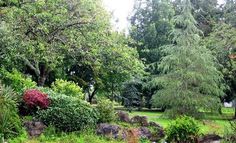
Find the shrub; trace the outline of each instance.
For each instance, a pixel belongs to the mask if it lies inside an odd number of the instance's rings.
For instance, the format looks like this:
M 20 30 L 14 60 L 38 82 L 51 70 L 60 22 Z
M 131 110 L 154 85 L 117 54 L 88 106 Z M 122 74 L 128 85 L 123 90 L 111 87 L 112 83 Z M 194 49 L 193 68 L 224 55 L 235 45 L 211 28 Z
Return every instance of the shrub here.
M 67 81 L 60 79 L 58 79 L 52 84 L 52 88 L 55 92 L 67 95 L 67 96 L 78 97 L 81 99 L 85 98 L 84 97 L 84 95 L 82 89 L 83 88 L 81 88 L 75 83 L 71 81 Z
M 44 109 L 48 107 L 49 105 L 49 99 L 47 94 L 45 94 L 38 90 L 34 89 L 30 90 L 26 90 L 23 96 L 23 99 L 26 105 L 31 108 L 35 108 L 34 109 L 39 107 L 40 108 Z
M 224 134 L 224 141 L 222 142 L 231 143 L 235 143 L 236 141 L 236 120 L 232 120 L 231 122 L 230 120 L 230 128 L 227 130 L 226 131 Z
M 62 131 L 67 131 L 65 132 L 73 131 L 77 131 L 88 128 L 89 127 L 95 127 L 95 126 L 97 122 L 97 112 L 89 104 L 74 97 L 70 97 L 63 95 L 56 95 L 58 96 L 54 96 L 50 97 L 51 103 L 49 108 L 45 110 L 42 110 L 38 111 L 38 118 L 42 120 L 46 125 L 51 125 Z
M 99 122 L 102 123 L 110 122 L 114 120 L 115 118 L 115 111 L 113 106 L 113 102 L 112 102 L 108 99 L 102 99 L 98 100 L 97 108 L 99 115 Z
M 14 91 L 9 87 L 7 87 L 3 85 L 0 83 L 0 138 L 1 136 L 0 140 L 2 140 L 2 138 L 8 139 L 9 138 L 17 136 L 20 132 L 21 134 L 21 122 L 19 117 L 17 113 L 18 113 L 16 100 Z
M 171 142 L 186 143 L 195 143 L 197 142 L 197 138 L 199 134 L 199 127 L 195 119 L 187 116 L 183 116 L 178 118 L 174 121 L 172 123 L 169 127 L 168 126 L 166 132 L 167 138 L 167 142 L 173 143 Z
M 14 90 L 15 91 L 20 94 L 22 94 L 25 90 L 35 88 L 37 86 L 36 82 L 32 81 L 30 77 L 27 77 L 25 76 L 21 73 L 15 69 L 11 72 L 6 71 L 8 70 L 2 69 L 0 71 L 0 78 L 2 78 L 3 82 L 7 85 L 11 86 Z

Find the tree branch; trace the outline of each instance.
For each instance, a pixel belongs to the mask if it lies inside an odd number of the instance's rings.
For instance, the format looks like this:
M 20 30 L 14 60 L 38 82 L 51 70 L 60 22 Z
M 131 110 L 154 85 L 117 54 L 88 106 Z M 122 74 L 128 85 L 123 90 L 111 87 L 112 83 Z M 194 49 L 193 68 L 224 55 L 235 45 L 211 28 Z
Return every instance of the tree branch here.
M 22 59 L 26 66 L 27 66 L 32 70 L 34 71 L 37 76 L 40 76 L 40 71 L 37 65 L 36 68 L 34 65 L 33 67 L 33 63 L 32 65 L 29 60 L 22 56 L 18 55 L 16 56 L 19 57 L 21 59 Z

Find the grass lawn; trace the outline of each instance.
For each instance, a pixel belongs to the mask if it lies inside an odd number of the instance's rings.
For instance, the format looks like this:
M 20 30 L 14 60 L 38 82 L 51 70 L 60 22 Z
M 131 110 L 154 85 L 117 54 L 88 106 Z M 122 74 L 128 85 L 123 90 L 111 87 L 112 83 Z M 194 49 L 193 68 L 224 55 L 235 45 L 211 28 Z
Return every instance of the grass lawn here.
M 214 133 L 219 135 L 223 135 L 230 127 L 229 120 L 233 118 L 234 112 L 234 108 L 223 108 L 222 110 L 223 114 L 222 115 L 210 113 L 203 113 L 206 115 L 201 119 L 197 121 L 199 121 L 199 125 L 201 129 L 201 133 L 206 134 Z M 169 118 L 164 117 L 163 112 L 144 111 L 131 111 L 133 112 L 129 113 L 131 117 L 137 115 L 143 116 L 147 116 L 149 121 L 153 121 L 156 122 L 161 125 L 165 128 L 171 123 L 172 119 L 167 119 Z

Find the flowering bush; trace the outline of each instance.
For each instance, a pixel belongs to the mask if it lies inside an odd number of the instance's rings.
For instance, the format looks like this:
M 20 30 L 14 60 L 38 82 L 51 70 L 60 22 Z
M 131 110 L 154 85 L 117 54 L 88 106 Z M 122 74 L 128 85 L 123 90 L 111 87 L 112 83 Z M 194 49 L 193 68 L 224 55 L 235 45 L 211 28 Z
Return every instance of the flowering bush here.
M 49 100 L 48 95 L 43 93 L 38 90 L 34 89 L 30 90 L 26 90 L 23 96 L 23 99 L 25 103 L 28 107 L 33 108 L 39 107 L 43 109 L 47 108 L 49 105 Z

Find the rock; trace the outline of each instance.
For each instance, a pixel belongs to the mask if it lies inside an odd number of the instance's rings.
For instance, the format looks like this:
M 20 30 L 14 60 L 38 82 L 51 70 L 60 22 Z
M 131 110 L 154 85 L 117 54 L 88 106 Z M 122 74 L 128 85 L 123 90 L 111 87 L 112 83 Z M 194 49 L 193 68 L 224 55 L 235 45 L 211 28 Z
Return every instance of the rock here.
M 220 136 L 213 134 L 210 134 L 206 135 L 199 139 L 199 143 L 219 143 L 222 138 Z
M 118 121 L 119 119 L 120 121 L 129 123 L 130 121 L 130 119 L 128 113 L 122 111 L 118 111 L 117 113 L 118 117 Z
M 127 143 L 138 143 L 140 138 L 144 138 L 149 139 L 151 138 L 151 133 L 147 127 L 139 127 L 141 128 L 130 129 L 126 130 L 126 135 L 127 133 L 126 138 L 127 136 L 126 140 L 129 142 Z
M 137 124 L 136 123 L 141 125 L 142 126 L 146 126 L 144 127 L 148 126 L 148 121 L 146 116 L 133 116 L 135 117 L 131 118 L 131 121 L 129 122 L 133 123 Z
M 126 139 L 128 143 L 138 143 L 139 141 L 140 136 L 140 132 L 139 129 L 130 129 L 125 131 L 126 135 L 126 138 L 124 139 Z
M 41 135 L 46 127 L 42 122 L 36 121 L 26 121 L 25 123 L 24 121 L 24 126 L 26 129 L 30 137 L 37 137 Z
M 150 128 L 151 127 L 164 128 L 155 122 L 150 121 L 149 124 Z
M 99 124 L 96 131 L 98 135 L 104 135 L 102 136 L 110 137 L 116 139 L 118 138 L 120 134 L 119 134 L 121 130 L 122 129 L 118 126 L 116 125 L 112 125 L 105 123 L 101 123 L 103 124 Z
M 157 142 L 164 137 L 165 137 L 164 128 L 158 124 L 154 122 L 149 122 L 149 127 L 151 127 L 154 131 L 153 130 L 152 135 L 150 139 L 152 142 Z
M 154 142 L 158 142 L 159 141 L 163 138 L 165 137 L 164 129 L 159 129 L 154 132 L 152 132 L 151 136 L 150 141 Z
M 139 133 L 140 137 L 141 137 L 145 138 L 150 139 L 152 135 L 151 131 L 146 127 L 141 127 L 140 126 L 139 131 L 140 135 Z

